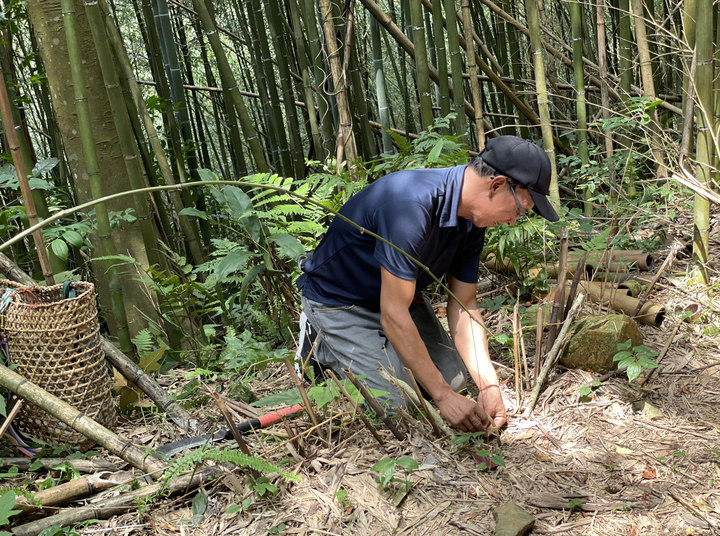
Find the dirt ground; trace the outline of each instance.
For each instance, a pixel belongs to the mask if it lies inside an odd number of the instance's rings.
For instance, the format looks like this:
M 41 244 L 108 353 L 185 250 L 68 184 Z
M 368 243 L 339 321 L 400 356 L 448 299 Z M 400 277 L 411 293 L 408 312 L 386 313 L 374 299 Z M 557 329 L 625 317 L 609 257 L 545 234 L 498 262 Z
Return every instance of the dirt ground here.
M 312 428 L 306 414 L 290 419 L 287 428 L 279 424 L 247 438 L 254 454 L 280 463 L 303 478 L 296 483 L 270 478 L 280 491 L 273 497 L 258 498 L 244 475 L 237 470 L 201 490 L 208 496 L 207 510 L 199 527 L 189 524 L 194 491 L 180 497 L 157 501 L 141 514 L 136 510 L 87 527 L 81 534 L 235 535 L 294 534 L 345 535 L 401 534 L 405 535 L 494 534 L 493 510 L 511 500 L 537 518 L 532 534 L 641 535 L 720 534 L 720 368 L 717 325 L 720 302 L 689 282 L 690 261 L 679 258 L 666 278 L 661 278 L 652 301 L 665 305 L 668 314 L 660 327 L 641 325 L 645 345 L 660 352 L 670 344 L 657 369 L 641 388 L 646 372 L 630 384 L 624 374 L 607 380 L 584 402 L 579 399 L 580 388 L 591 384 L 600 375 L 576 370 L 556 370 L 530 419 L 516 413 L 513 371 L 506 359 L 499 366 L 510 423 L 499 439 L 484 446 L 480 440 L 458 445 L 447 439 L 437 439 L 428 423 L 401 417 L 399 427 L 408 437 L 399 442 L 381 422 L 376 425 L 385 444 L 381 447 L 346 405 L 333 401 L 317 418 L 331 420 L 319 428 L 333 441 L 324 444 L 315 429 L 294 442 L 286 441 L 289 436 Z M 145 447 L 156 447 L 184 436 L 161 416 L 123 419 L 117 433 Z M 399 458 L 406 455 L 418 462 L 420 468 L 408 477 L 413 489 L 397 507 L 394 496 L 403 484 L 395 481 L 382 490 L 371 467 L 384 457 Z M 259 397 L 294 388 L 285 367 L 273 365 L 251 385 Z M 472 454 L 484 449 L 500 455 L 506 465 L 482 472 Z M 210 403 L 194 413 L 209 428 L 222 425 L 217 410 Z M 486 315 L 487 328 L 493 333 L 509 325 L 507 309 Z M 702 316 L 697 323 L 682 322 L 675 312 L 697 303 Z M 650 402 L 663 413 L 651 417 L 636 407 L 642 401 Z M 176 390 L 181 373 L 160 379 L 169 389 Z M 231 408 L 237 420 L 245 420 L 249 407 L 241 404 Z M 233 507 L 249 497 L 253 503 L 246 511 Z M 528 401 L 529 391 L 522 391 L 523 404 Z M 717 233 L 713 233 L 714 247 L 717 252 Z M 403 471 L 396 474 L 404 482 Z

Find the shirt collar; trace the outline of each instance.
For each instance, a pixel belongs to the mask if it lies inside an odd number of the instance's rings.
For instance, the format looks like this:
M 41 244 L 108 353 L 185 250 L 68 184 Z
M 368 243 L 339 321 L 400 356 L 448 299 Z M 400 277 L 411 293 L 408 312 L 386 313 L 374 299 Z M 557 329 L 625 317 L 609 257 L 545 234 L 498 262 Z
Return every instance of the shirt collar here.
M 464 175 L 467 166 L 463 165 L 447 169 L 449 170 L 445 178 L 445 186 L 440 208 L 440 227 L 458 227 L 458 210 Z

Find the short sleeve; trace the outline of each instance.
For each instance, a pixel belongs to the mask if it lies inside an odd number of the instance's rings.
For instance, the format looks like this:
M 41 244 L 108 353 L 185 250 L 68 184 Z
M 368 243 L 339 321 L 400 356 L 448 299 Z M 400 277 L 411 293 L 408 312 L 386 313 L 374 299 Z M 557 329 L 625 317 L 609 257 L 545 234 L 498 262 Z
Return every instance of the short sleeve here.
M 386 203 L 377 208 L 373 215 L 373 219 L 377 234 L 398 248 L 417 259 L 427 235 L 428 228 L 430 224 L 430 215 L 426 208 L 418 202 L 410 201 L 399 203 Z M 417 280 L 418 266 L 404 255 L 389 245 L 377 239 L 374 254 L 375 259 L 389 272 L 397 277 L 407 280 Z
M 477 283 L 478 279 L 479 261 L 484 245 L 485 229 L 477 229 L 476 233 L 472 233 L 467 243 L 461 247 L 453 260 L 449 270 L 452 275 L 458 280 L 465 283 Z

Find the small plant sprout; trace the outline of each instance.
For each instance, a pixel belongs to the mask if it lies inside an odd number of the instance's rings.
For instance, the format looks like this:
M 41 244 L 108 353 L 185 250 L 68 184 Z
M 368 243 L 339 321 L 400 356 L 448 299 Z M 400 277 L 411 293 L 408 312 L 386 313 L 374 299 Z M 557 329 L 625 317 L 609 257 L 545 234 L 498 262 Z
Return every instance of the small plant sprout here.
M 638 377 L 644 368 L 650 369 L 657 368 L 658 365 L 653 358 L 657 357 L 658 353 L 651 349 L 643 345 L 632 347 L 632 341 L 629 340 L 624 343 L 617 344 L 618 353 L 613 357 L 613 361 L 618 363 L 619 370 L 626 369 L 629 382 Z
M 376 481 L 384 491 L 387 485 L 392 482 L 396 482 L 401 484 L 395 495 L 395 507 L 399 505 L 412 489 L 412 482 L 409 481 L 409 476 L 413 474 L 419 467 L 418 462 L 409 456 L 403 456 L 396 460 L 388 457 L 381 460 L 374 465 L 370 470 L 378 471 L 379 475 Z M 405 472 L 405 481 L 394 478 L 396 466 L 402 468 Z
M 570 500 L 566 506 L 566 507 L 568 511 L 572 511 L 576 509 L 579 509 L 583 503 L 583 500 L 580 498 L 573 498 L 575 499 Z
M 592 401 L 590 395 L 597 389 L 603 385 L 602 382 L 595 381 L 590 385 L 581 387 L 578 394 L 579 396 L 579 401 L 583 403 Z
M 506 463 L 503 457 L 499 453 L 494 454 L 488 449 L 479 450 L 473 457 L 476 461 L 481 460 L 476 467 L 480 471 L 488 471 L 488 470 L 498 466 L 506 467 Z

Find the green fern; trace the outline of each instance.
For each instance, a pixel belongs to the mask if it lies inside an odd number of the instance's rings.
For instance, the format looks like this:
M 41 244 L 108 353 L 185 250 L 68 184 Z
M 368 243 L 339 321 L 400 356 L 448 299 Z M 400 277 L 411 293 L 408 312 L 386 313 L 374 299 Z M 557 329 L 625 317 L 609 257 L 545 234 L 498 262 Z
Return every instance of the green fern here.
M 153 350 L 154 342 L 154 337 L 150 329 L 146 328 L 138 333 L 132 341 L 136 348 L 139 356 L 142 356 L 147 353 Z
M 263 459 L 247 455 L 238 450 L 213 448 L 215 449 L 195 450 L 178 459 L 165 471 L 164 476 L 165 482 L 169 481 L 182 473 L 195 469 L 198 465 L 210 460 L 221 462 L 230 463 L 242 467 L 248 467 L 260 472 L 267 473 L 277 473 L 287 480 L 294 481 L 300 481 L 301 477 L 295 474 L 285 472 L 279 467 Z

